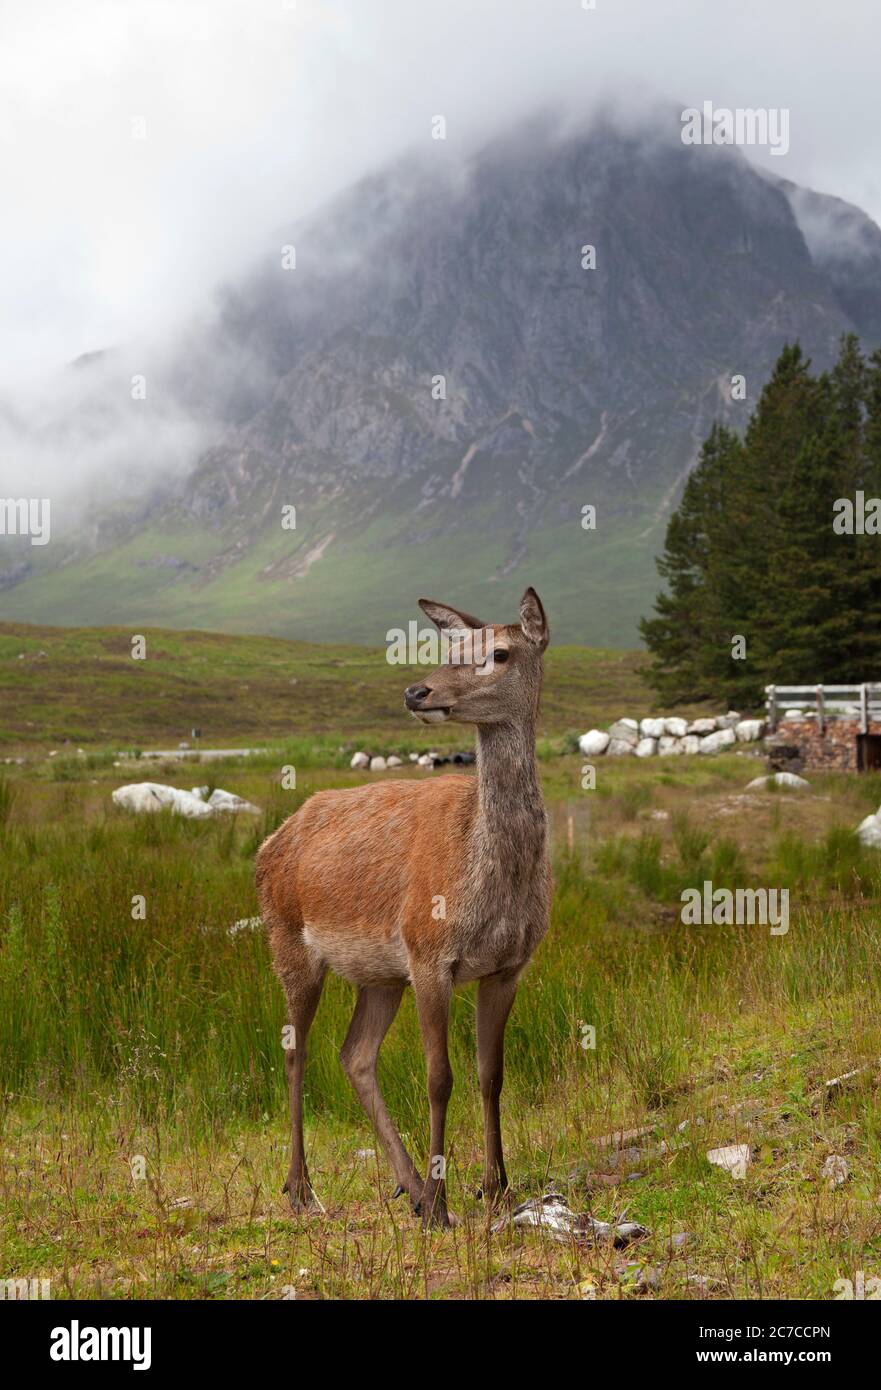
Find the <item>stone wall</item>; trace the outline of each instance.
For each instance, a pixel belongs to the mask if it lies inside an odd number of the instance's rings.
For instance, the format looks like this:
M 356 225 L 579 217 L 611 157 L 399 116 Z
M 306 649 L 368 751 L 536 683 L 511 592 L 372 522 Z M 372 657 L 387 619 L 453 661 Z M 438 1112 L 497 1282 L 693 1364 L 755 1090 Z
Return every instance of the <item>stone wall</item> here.
M 774 734 L 769 734 L 767 741 L 769 748 L 776 743 L 783 743 L 798 747 L 803 765 L 809 768 L 824 768 L 851 771 L 858 770 L 858 736 L 860 732 L 859 720 L 829 720 L 822 731 L 815 719 L 799 720 L 780 720 Z M 869 724 L 867 732 L 881 736 L 881 723 L 875 722 Z
M 726 715 L 702 717 L 690 722 L 683 717 L 646 717 L 641 720 L 625 717 L 618 720 L 606 731 L 591 729 L 579 738 L 579 749 L 586 756 L 607 755 L 611 756 L 632 755 L 643 757 L 655 755 L 666 756 L 682 754 L 714 754 L 731 749 L 738 743 L 755 743 L 764 736 L 765 721 L 757 719 L 742 719 L 737 711 L 729 711 Z

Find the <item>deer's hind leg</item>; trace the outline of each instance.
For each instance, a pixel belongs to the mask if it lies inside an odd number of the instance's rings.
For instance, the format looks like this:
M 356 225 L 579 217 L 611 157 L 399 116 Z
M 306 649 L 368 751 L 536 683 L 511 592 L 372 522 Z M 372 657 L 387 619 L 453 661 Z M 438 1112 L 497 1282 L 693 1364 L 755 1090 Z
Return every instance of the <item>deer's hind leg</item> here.
M 417 1207 L 422 1193 L 423 1183 L 387 1110 L 376 1076 L 378 1054 L 383 1040 L 399 1008 L 406 983 L 402 981 L 394 984 L 359 988 L 355 1009 L 340 1055 L 342 1065 L 384 1148 L 400 1188 L 408 1193 L 412 1206 Z
M 317 1205 L 311 1185 L 305 1158 L 303 1131 L 303 1078 L 306 1062 L 308 1033 L 320 999 L 326 970 L 324 963 L 315 957 L 299 936 L 295 947 L 290 941 L 286 943 L 283 964 L 279 963 L 278 971 L 288 1002 L 289 1028 L 284 1037 L 286 1074 L 288 1086 L 291 1121 L 291 1159 L 289 1171 L 282 1191 L 287 1193 L 292 1209 L 296 1211 L 308 1206 Z

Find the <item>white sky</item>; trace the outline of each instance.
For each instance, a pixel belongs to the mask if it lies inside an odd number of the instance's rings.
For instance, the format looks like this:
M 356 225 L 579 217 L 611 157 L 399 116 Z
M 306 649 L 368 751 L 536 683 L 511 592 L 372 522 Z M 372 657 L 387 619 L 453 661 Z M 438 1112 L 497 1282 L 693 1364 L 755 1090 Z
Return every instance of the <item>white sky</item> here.
M 356 177 L 428 138 L 431 115 L 446 115 L 449 145 L 469 146 L 550 100 L 592 101 L 607 90 L 627 109 L 655 95 L 690 105 L 789 107 L 790 154 L 768 161 L 776 173 L 852 200 L 881 221 L 881 84 L 877 76 L 881 7 L 873 0 L 598 0 L 590 11 L 578 0 L 97 0 L 0 0 L 0 391 L 87 351 L 150 334 L 167 338 L 209 298 L 213 285 L 278 240 L 277 229 Z M 145 118 L 147 140 L 132 140 L 132 117 Z

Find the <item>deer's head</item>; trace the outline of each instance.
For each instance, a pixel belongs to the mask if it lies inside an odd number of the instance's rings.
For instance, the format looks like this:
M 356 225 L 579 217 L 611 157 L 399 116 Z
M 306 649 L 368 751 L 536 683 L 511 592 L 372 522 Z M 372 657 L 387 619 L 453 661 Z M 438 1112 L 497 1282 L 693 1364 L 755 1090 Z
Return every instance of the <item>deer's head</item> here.
M 550 639 L 546 616 L 537 593 L 530 586 L 520 602 L 520 623 L 510 625 L 486 624 L 471 615 L 431 599 L 419 599 L 419 605 L 449 641 L 445 662 L 423 680 L 410 686 L 404 696 L 407 709 L 424 724 L 452 721 L 479 724 L 515 723 L 536 714 L 542 678 L 543 653 Z

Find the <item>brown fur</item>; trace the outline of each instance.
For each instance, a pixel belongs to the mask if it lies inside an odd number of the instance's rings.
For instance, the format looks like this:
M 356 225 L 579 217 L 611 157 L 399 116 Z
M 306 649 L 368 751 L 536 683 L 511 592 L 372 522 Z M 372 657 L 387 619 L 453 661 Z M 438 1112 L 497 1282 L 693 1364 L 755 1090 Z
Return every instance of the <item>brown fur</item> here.
M 408 706 L 426 723 L 445 718 L 477 724 L 477 776 L 443 776 L 420 782 L 404 780 L 316 794 L 263 844 L 257 858 L 257 885 L 275 965 L 287 995 L 295 1045 L 286 1052 L 293 1130 L 292 1159 L 286 1189 L 295 1208 L 312 1200 L 302 1138 L 302 1080 L 307 1036 L 328 967 L 353 983 L 360 993 L 341 1060 L 385 1147 L 399 1182 L 427 1223 L 448 1224 L 442 1159 L 446 1107 L 452 1084 L 445 1038 L 452 986 L 479 979 L 477 1015 L 480 1083 L 484 1100 L 487 1155 L 483 1190 L 492 1196 L 506 1187 L 499 1119 L 504 1027 L 520 974 L 547 928 L 551 891 L 545 816 L 533 753 L 547 626 L 538 596 L 528 589 L 521 604 L 521 624 L 491 628 L 494 650 L 508 655 L 487 665 L 446 663 L 407 693 Z M 390 1119 L 376 1081 L 376 1056 L 408 982 L 413 984 L 426 1052 L 432 1118 L 430 1171 L 423 1184 Z M 428 600 L 419 601 L 441 630 L 484 628 L 478 619 Z

